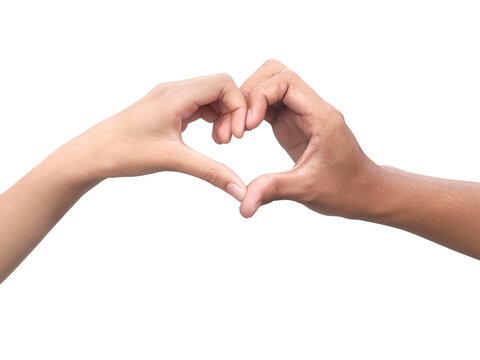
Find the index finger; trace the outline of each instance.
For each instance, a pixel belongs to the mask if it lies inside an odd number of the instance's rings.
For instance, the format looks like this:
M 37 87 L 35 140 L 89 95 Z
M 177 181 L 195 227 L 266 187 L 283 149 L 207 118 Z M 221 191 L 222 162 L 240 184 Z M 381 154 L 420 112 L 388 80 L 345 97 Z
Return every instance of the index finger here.
M 279 73 L 276 74 L 254 87 L 247 96 L 248 108 L 246 123 L 247 129 L 251 130 L 256 128 L 265 118 L 269 106 L 282 102 L 286 106 L 292 111 L 300 116 L 312 113 L 316 97 L 315 93 L 296 73 L 286 68 Z
M 226 112 L 218 115 L 221 121 L 231 121 L 231 130 L 236 137 L 241 137 L 244 131 L 247 108 L 247 104 L 245 98 L 240 90 L 229 75 L 225 73 L 212 75 L 185 80 L 181 82 L 184 87 L 182 95 L 183 99 L 188 98 L 193 106 L 187 111 L 191 113 L 186 116 L 188 117 L 202 106 L 216 102 L 220 104 L 220 108 Z M 221 116 L 223 115 L 232 115 L 230 116 Z

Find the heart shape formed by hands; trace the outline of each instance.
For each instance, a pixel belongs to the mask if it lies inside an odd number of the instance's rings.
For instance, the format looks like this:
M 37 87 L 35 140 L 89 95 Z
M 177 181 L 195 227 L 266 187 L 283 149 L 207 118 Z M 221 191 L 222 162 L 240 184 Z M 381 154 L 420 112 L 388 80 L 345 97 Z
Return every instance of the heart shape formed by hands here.
M 251 217 L 262 204 L 281 199 L 295 200 L 321 213 L 354 216 L 365 196 L 366 187 L 370 183 L 368 178 L 378 167 L 364 154 L 344 121 L 342 114 L 316 94 L 300 77 L 276 60 L 268 60 L 238 88 L 228 74 L 221 74 L 174 82 L 160 84 L 141 99 L 120 113 L 105 120 L 87 132 L 85 148 L 91 152 L 88 158 L 99 158 L 98 154 L 102 154 L 101 160 L 94 170 L 100 180 L 109 177 L 142 175 L 165 170 L 182 172 L 201 178 L 226 191 L 241 202 L 240 211 L 243 216 Z M 275 137 L 296 164 L 293 168 L 285 172 L 261 175 L 255 179 L 246 187 L 238 175 L 226 166 L 190 148 L 183 142 L 181 134 L 189 123 L 200 118 L 213 123 L 212 137 L 218 143 L 228 143 L 233 135 L 240 139 L 246 131 L 254 130 L 264 119 L 271 124 Z
M 423 201 L 430 198 L 416 188 L 437 183 L 436 189 L 445 190 L 452 182 L 422 180 L 411 183 L 408 175 L 402 174 L 396 182 L 364 154 L 340 112 L 317 95 L 301 78 L 278 61 L 270 60 L 265 63 L 238 88 L 229 75 L 221 74 L 158 85 L 143 98 L 121 112 L 105 120 L 64 145 L 2 195 L 4 224 L 0 232 L 8 238 L 0 252 L 4 261 L 0 269 L 0 282 L 6 277 L 80 197 L 102 180 L 111 177 L 142 175 L 166 170 L 183 172 L 201 178 L 226 191 L 241 202 L 240 211 L 244 217 L 252 217 L 259 207 L 272 201 L 285 199 L 297 201 L 320 213 L 375 221 L 399 227 L 423 235 L 448 246 L 449 239 L 458 239 L 458 227 L 451 227 L 451 215 L 466 205 L 465 201 L 473 192 L 469 190 L 453 202 L 447 212 L 437 206 L 404 217 L 412 208 L 411 204 L 404 205 L 420 194 Z M 246 130 L 254 130 L 264 119 L 271 124 L 275 137 L 295 163 L 293 168 L 284 172 L 260 175 L 246 186 L 238 176 L 226 166 L 190 148 L 183 142 L 181 134 L 191 122 L 201 118 L 213 123 L 213 139 L 218 143 L 228 143 L 233 135 L 241 139 Z M 438 225 L 438 219 L 422 228 L 417 218 L 424 219 L 432 213 L 446 219 L 447 238 Z M 399 182 L 409 195 L 405 198 L 402 190 L 390 199 L 390 204 L 384 205 L 384 194 L 388 194 Z M 463 215 L 456 218 L 463 229 L 475 226 L 477 219 L 465 221 Z M 451 196 L 446 196 L 443 202 L 456 197 L 466 185 L 452 186 Z M 476 235 L 469 232 L 461 238 L 470 244 L 475 243 Z M 469 245 L 452 242 L 451 247 L 469 252 Z M 462 202 L 462 206 L 454 206 L 456 200 Z M 25 217 L 30 220 L 26 226 Z
M 370 179 L 378 170 L 378 166 L 363 153 L 354 136 L 347 126 L 341 113 L 315 93 L 298 75 L 277 60 L 269 60 L 244 82 L 240 89 L 246 100 L 248 108 L 245 120 L 245 130 L 254 130 L 264 119 L 271 124 L 275 137 L 296 164 L 293 168 L 285 172 L 261 175 L 250 183 L 241 204 L 240 211 L 244 217 L 251 217 L 261 205 L 277 200 L 285 199 L 297 201 L 322 214 L 353 216 L 359 211 Z M 230 126 L 228 117 L 214 125 L 213 137 L 217 143 L 229 143 L 232 133 L 240 138 L 243 134 L 242 124 L 231 118 Z

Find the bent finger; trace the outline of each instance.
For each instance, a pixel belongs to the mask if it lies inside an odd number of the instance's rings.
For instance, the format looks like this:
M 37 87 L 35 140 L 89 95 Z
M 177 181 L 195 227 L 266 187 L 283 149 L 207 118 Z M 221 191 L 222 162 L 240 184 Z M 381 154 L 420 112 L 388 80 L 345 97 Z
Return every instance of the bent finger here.
M 247 218 L 253 216 L 260 206 L 264 205 L 276 200 L 295 200 L 300 196 L 301 192 L 299 185 L 302 179 L 300 175 L 295 170 L 290 170 L 285 172 L 268 174 L 258 177 L 251 182 L 247 187 L 247 192 L 240 206 L 240 213 Z
M 246 192 L 246 186 L 237 174 L 225 165 L 202 154 L 181 143 L 175 151 L 177 160 L 172 166 L 171 170 L 185 173 L 204 180 L 225 191 L 239 201 L 242 201 Z

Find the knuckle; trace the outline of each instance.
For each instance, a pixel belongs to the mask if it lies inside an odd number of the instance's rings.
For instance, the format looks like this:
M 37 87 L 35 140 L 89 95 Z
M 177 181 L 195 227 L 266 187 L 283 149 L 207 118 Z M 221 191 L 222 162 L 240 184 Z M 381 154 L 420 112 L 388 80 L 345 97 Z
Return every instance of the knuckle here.
M 345 119 L 343 114 L 338 109 L 334 109 L 334 114 L 333 116 L 336 121 L 341 124 L 345 124 Z
M 279 189 L 277 184 L 274 178 L 270 175 L 265 175 L 259 179 L 261 181 L 260 184 L 265 190 L 263 193 L 261 201 L 262 201 L 262 204 L 267 204 L 271 202 L 279 199 Z
M 280 73 L 282 74 L 284 78 L 288 79 L 289 81 L 298 79 L 299 77 L 294 71 L 288 68 L 286 68 Z
M 217 74 L 218 79 L 224 82 L 228 83 L 232 83 L 234 82 L 232 76 L 229 74 L 225 72 L 224 72 Z
M 343 114 L 337 109 L 332 106 L 328 112 L 328 118 L 329 122 L 333 125 L 335 129 L 342 129 L 345 125 L 345 119 Z
M 260 111 L 262 114 L 267 110 L 268 106 L 268 101 L 267 97 L 263 91 L 259 90 L 258 90 L 253 93 L 250 93 L 248 99 L 248 104 L 250 108 L 254 108 L 256 111 Z
M 170 86 L 169 88 L 168 84 L 162 83 L 160 83 L 153 88 L 150 93 L 154 96 L 160 97 L 163 96 L 167 95 L 170 91 Z
M 221 181 L 221 177 L 219 169 L 215 167 L 205 167 L 203 171 L 203 179 L 212 184 L 216 186 L 219 186 Z
M 270 58 L 264 62 L 262 66 L 265 67 L 284 67 L 284 66 L 279 60 L 272 58 Z
M 247 101 L 253 102 L 257 100 L 262 94 L 262 90 L 261 86 L 258 86 L 254 88 L 248 93 Z
M 263 89 L 260 87 L 256 87 L 249 92 L 247 96 L 247 103 L 248 103 L 250 107 L 255 106 L 259 106 L 265 98 L 263 94 Z
M 275 181 L 271 181 L 270 186 L 271 191 L 269 195 L 268 202 L 271 202 L 279 199 L 280 192 L 279 191 L 278 185 Z

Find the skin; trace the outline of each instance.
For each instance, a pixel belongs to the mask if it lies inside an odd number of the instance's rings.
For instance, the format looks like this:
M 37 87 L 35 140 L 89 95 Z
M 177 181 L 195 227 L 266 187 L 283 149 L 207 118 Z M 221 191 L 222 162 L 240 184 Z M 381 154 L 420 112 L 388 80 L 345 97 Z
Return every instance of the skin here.
M 224 190 L 241 202 L 240 211 L 244 217 L 252 217 L 260 206 L 276 200 L 291 200 L 299 202 L 319 213 L 380 223 L 406 230 L 473 257 L 480 259 L 480 184 L 427 177 L 376 164 L 363 152 L 339 111 L 320 97 L 297 75 L 276 60 L 269 60 L 238 88 L 229 75 L 220 74 L 158 85 L 144 97 L 123 111 L 103 121 L 58 149 L 0 196 L 0 283 L 10 274 L 72 206 L 88 191 L 106 178 L 143 175 L 163 171 L 178 171 L 203 179 Z M 241 139 L 245 130 L 254 130 L 264 119 L 271 124 L 276 138 L 295 163 L 294 167 L 286 172 L 263 175 L 255 179 L 246 187 L 239 177 L 227 167 L 189 148 L 182 140 L 181 134 L 191 122 L 199 118 L 213 123 L 212 137 L 218 143 L 228 143 L 233 135 Z
M 435 178 L 410 173 L 390 167 L 377 165 L 363 152 L 340 112 L 321 98 L 295 73 L 276 60 L 268 60 L 241 87 L 249 107 L 246 122 L 247 130 L 255 129 L 264 119 L 272 125 L 274 135 L 296 164 L 290 171 L 263 175 L 253 180 L 247 187 L 247 193 L 240 207 L 241 214 L 247 218 L 253 216 L 260 206 L 276 200 L 291 200 L 296 201 L 319 213 L 369 221 L 399 228 L 411 232 L 468 255 L 480 259 L 480 184 L 476 183 Z
M 245 98 L 228 74 L 219 74 L 209 76 L 158 85 L 144 97 L 123 111 L 105 120 L 59 148 L 40 164 L 0 196 L 0 283 L 8 276 L 35 247 L 62 217 L 85 193 L 105 179 L 111 177 L 144 175 L 161 171 L 178 171 L 201 178 L 226 191 L 241 202 L 247 188 L 240 178 L 229 168 L 189 148 L 182 140 L 181 134 L 188 124 L 200 117 L 213 123 L 213 139 L 218 143 L 228 143 L 233 135 L 243 137 L 247 109 Z

